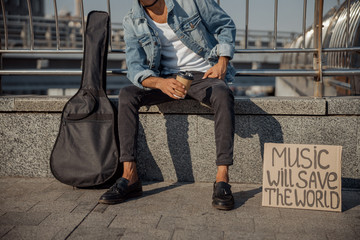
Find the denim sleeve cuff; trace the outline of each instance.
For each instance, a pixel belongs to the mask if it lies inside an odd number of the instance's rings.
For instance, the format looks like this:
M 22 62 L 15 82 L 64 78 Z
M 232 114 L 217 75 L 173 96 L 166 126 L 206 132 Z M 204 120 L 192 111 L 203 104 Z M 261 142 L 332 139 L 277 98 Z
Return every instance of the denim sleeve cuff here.
M 142 82 L 147 78 L 151 76 L 157 77 L 157 74 L 153 71 L 149 69 L 147 69 L 145 70 L 140 72 L 136 74 L 134 78 L 136 83 L 137 83 L 136 85 L 146 90 L 148 90 L 151 88 L 146 88 L 142 86 Z
M 233 45 L 229 44 L 224 44 L 225 43 L 221 44 L 218 44 L 218 56 L 223 56 L 230 57 L 230 59 L 232 59 L 234 54 L 234 49 Z

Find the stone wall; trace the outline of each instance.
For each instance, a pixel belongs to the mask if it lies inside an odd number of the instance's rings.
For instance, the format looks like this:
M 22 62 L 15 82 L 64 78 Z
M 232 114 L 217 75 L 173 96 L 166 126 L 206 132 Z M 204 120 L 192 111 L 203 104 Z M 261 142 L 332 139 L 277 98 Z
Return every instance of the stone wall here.
M 342 163 L 343 187 L 349 187 L 360 188 L 360 97 L 342 97 L 324 98 L 296 97 L 292 98 L 280 97 L 268 97 L 264 98 L 236 98 L 236 128 L 234 152 L 234 164 L 231 168 L 230 177 L 232 182 L 249 183 L 262 183 L 262 171 L 263 147 L 266 142 L 301 144 L 314 144 L 337 145 L 343 146 Z M 142 180 L 186 181 L 199 181 L 210 182 L 214 181 L 216 169 L 213 114 L 210 108 L 191 100 L 182 101 L 141 108 L 138 147 L 138 166 Z M 0 176 L 51 176 L 49 165 L 49 157 L 58 132 L 62 108 L 69 98 L 10 96 L 1 96 L 0 101 Z M 116 106 L 117 102 L 116 97 L 111 100 Z

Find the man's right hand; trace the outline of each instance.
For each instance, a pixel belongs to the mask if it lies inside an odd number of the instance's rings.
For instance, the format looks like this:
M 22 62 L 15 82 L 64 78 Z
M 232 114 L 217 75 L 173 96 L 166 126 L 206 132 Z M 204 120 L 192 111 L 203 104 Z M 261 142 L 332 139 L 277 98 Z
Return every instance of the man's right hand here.
M 185 97 L 186 93 L 185 86 L 174 78 L 168 78 L 168 79 L 157 77 L 149 77 L 142 82 L 142 85 L 145 87 L 159 89 L 170 97 L 174 99 L 182 99 Z

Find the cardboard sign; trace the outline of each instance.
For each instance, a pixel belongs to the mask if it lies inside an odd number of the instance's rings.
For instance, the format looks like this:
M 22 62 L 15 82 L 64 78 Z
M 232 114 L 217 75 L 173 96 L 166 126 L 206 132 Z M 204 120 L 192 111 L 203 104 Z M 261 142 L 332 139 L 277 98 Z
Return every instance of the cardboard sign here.
M 341 211 L 341 156 L 342 146 L 314 145 L 282 144 L 269 143 L 265 143 L 264 152 L 263 178 L 262 201 L 262 206 L 282 207 L 332 211 Z

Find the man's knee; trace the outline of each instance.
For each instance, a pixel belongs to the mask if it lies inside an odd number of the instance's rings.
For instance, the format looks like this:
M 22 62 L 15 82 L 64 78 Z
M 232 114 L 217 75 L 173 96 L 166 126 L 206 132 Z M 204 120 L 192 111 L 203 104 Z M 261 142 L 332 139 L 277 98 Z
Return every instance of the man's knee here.
M 129 87 L 125 87 L 121 89 L 120 88 L 119 97 L 119 104 L 127 104 L 133 102 L 138 96 L 138 87 L 134 86 L 127 86 Z
M 217 84 L 212 87 L 212 94 L 211 98 L 213 102 L 223 102 L 229 104 L 233 103 L 234 99 L 234 97 L 233 93 L 229 87 L 224 83 L 225 84 Z

